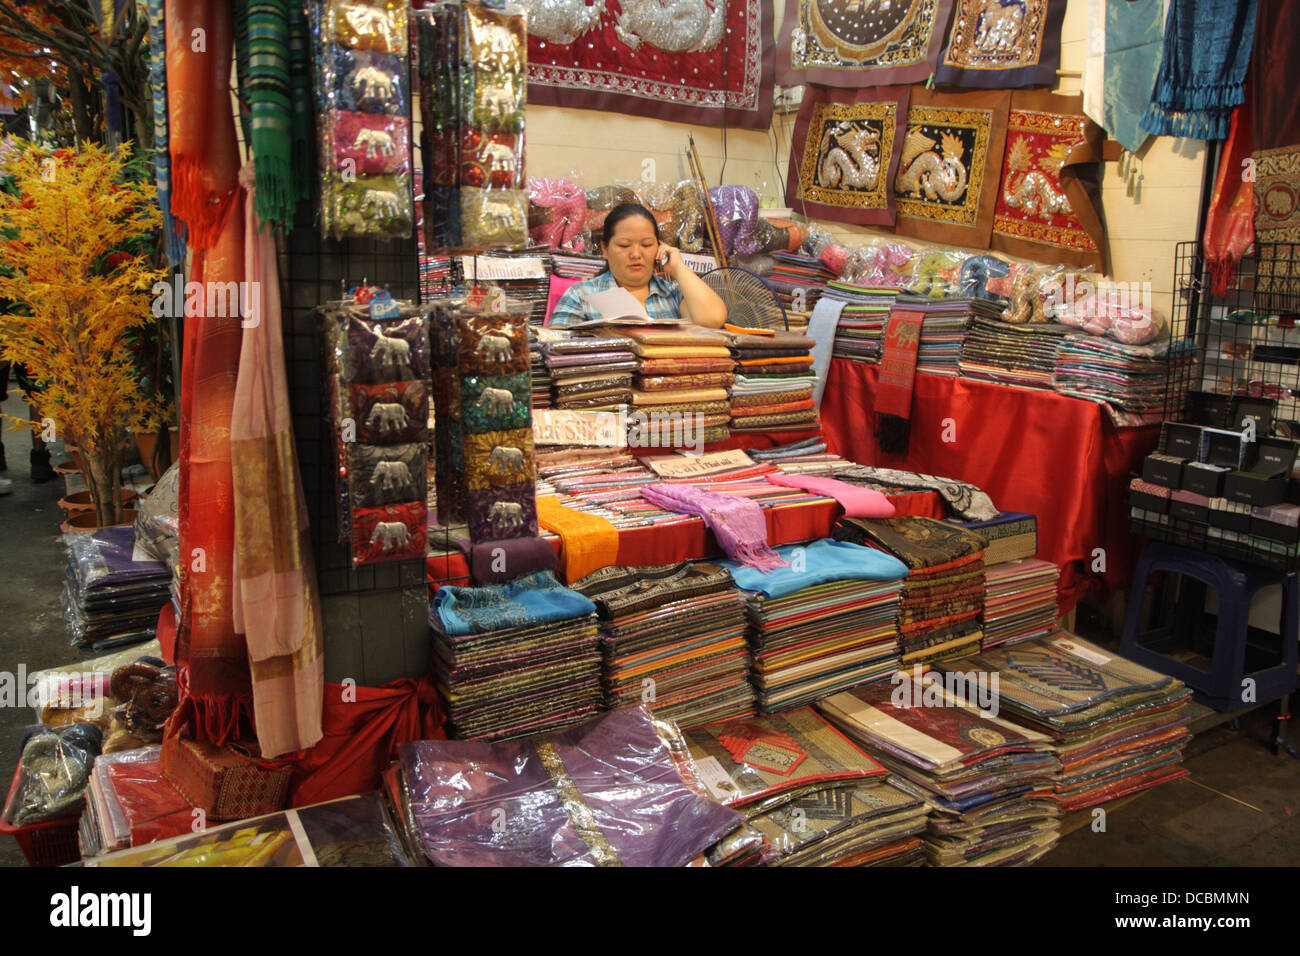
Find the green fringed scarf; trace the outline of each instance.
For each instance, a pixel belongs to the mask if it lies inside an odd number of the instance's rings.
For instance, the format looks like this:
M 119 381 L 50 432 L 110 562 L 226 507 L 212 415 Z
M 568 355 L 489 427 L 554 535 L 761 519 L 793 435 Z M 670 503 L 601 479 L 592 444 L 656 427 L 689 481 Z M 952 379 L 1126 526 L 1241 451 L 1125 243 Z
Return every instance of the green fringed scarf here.
M 240 87 L 247 110 L 243 125 L 256 170 L 256 213 L 263 223 L 291 228 L 303 176 L 295 167 L 295 95 L 300 87 L 291 80 L 291 10 L 296 12 L 295 20 L 305 33 L 305 22 L 298 4 L 285 0 L 239 0 L 235 7 L 236 57 Z

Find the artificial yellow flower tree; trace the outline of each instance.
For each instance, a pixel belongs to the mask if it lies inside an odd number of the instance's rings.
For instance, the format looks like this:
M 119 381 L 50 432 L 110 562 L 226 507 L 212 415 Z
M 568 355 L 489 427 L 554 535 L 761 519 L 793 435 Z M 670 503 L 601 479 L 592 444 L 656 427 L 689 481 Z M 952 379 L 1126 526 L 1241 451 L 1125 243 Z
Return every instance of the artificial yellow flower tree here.
M 129 158 L 128 146 L 114 152 L 90 144 L 80 149 L 49 152 L 32 147 L 10 150 L 0 171 L 11 177 L 17 194 L 0 193 L 0 228 L 9 239 L 0 239 L 0 296 L 11 300 L 22 314 L 0 315 L 0 356 L 22 364 L 43 390 L 32 397 L 44 426 L 78 447 L 99 522 L 103 527 L 121 520 L 120 488 L 124 453 L 123 428 L 137 411 L 138 389 L 124 332 L 152 321 L 152 286 L 165 276 L 142 259 L 119 253 L 132 240 L 158 227 L 161 221 L 152 183 L 128 181 L 122 172 Z M 41 422 L 21 423 L 39 429 Z

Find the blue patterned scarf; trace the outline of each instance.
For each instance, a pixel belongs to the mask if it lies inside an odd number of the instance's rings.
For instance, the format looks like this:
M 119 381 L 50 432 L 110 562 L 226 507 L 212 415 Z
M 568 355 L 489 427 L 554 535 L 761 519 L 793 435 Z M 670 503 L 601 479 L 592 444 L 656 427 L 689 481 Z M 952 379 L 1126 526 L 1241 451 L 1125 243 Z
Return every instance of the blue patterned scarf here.
M 152 93 L 155 154 L 155 177 L 159 204 L 162 212 L 166 255 L 173 266 L 178 266 L 185 261 L 186 249 L 184 224 L 174 219 L 171 210 L 171 162 L 169 148 L 168 98 L 166 77 L 165 0 L 148 0 L 150 62 L 149 70 Z

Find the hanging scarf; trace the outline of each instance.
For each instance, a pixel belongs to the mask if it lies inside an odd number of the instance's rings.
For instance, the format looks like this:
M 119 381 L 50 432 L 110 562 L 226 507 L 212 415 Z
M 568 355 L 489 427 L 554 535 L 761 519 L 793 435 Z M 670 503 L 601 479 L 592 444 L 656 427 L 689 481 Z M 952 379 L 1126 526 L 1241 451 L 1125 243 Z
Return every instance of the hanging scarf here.
M 240 164 L 233 122 L 224 121 L 230 112 L 229 86 L 233 41 L 233 25 L 230 5 L 224 0 L 188 0 L 166 4 L 166 60 L 173 189 L 171 199 L 172 213 L 186 224 L 189 246 L 196 251 L 212 249 L 226 223 L 228 210 L 236 203 L 237 176 Z
M 1167 16 L 1162 54 L 1156 85 L 1141 125 L 1153 134 L 1205 139 L 1226 139 L 1232 108 L 1244 102 L 1243 85 L 1250 59 L 1256 20 L 1256 0 L 1173 0 Z
M 309 23 L 302 2 L 289 3 L 289 68 L 292 115 L 291 129 L 293 181 L 297 200 L 311 198 L 313 181 L 315 174 L 314 116 L 310 52 Z
M 245 273 L 250 287 L 260 290 L 246 320 L 231 425 L 231 451 L 234 476 L 236 588 L 233 593 L 235 631 L 245 633 L 251 668 L 255 724 L 261 753 L 268 758 L 313 746 L 322 737 L 323 681 L 323 635 L 309 523 L 295 447 L 284 358 L 275 237 L 259 229 L 254 168 L 246 165 L 239 176 L 246 192 L 244 215 Z
M 1250 101 L 1233 111 L 1229 136 L 1222 153 L 1213 193 L 1206 219 L 1203 250 L 1212 279 L 1212 293 L 1223 296 L 1235 280 L 1239 263 L 1254 241 L 1254 186 L 1243 175 L 1250 154 L 1251 132 Z
M 770 548 L 765 518 L 759 505 L 751 500 L 730 495 L 707 492 L 689 485 L 652 484 L 641 487 L 641 497 L 654 505 L 675 512 L 699 516 L 712 531 L 719 544 L 732 560 L 760 571 L 771 571 L 790 565 Z
M 876 434 L 882 451 L 892 454 L 900 454 L 907 451 L 913 390 L 921 330 L 924 319 L 924 313 L 896 310 L 891 313 L 885 334 L 875 409 L 876 417 Z
M 249 139 L 257 178 L 256 187 L 257 216 L 263 223 L 291 227 L 297 198 L 293 173 L 295 120 L 290 69 L 290 4 L 285 0 L 244 0 L 236 6 L 236 34 L 240 62 L 246 62 L 247 79 L 241 78 L 240 83 L 247 96 L 249 121 Z
M 166 79 L 166 41 L 165 0 L 148 0 L 150 62 L 149 71 L 152 94 L 155 153 L 155 177 L 159 205 L 162 212 L 165 250 L 169 261 L 173 267 L 181 265 L 185 258 L 184 226 L 173 217 L 171 206 L 171 161 L 169 149 L 168 94 Z

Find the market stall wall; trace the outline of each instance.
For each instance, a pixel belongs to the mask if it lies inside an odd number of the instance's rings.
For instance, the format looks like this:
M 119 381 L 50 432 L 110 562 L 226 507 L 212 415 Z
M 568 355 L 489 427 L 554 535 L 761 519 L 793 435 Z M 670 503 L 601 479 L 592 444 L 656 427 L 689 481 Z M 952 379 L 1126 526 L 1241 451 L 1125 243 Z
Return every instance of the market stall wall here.
M 530 106 L 527 112 L 529 175 L 540 177 L 565 177 L 578 172 L 584 185 L 593 186 L 650 176 L 659 181 L 689 178 L 684 153 L 688 134 L 693 132 L 710 186 L 725 182 L 754 188 L 780 206 L 784 206 L 783 190 L 796 113 L 776 114 L 770 131 L 719 130 L 597 111 Z M 1203 141 L 1157 138 L 1148 141 L 1133 175 L 1123 177 L 1118 163 L 1105 163 L 1101 181 L 1102 199 L 1115 281 L 1150 283 L 1154 307 L 1170 315 L 1175 241 L 1195 238 L 1203 172 L 1205 147 Z M 1087 44 L 1086 0 L 1070 0 L 1064 19 L 1058 92 L 1078 93 Z M 871 229 L 827 223 L 830 232 L 847 245 L 863 242 L 874 234 Z M 782 23 L 784 0 L 775 0 L 775 24 Z

